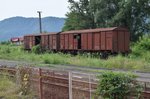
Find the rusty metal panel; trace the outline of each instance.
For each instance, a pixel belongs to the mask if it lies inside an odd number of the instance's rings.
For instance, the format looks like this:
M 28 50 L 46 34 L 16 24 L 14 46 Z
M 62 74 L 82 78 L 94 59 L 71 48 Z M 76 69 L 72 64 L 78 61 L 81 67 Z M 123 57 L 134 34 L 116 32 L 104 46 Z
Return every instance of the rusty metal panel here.
M 125 32 L 125 51 L 129 51 L 130 40 L 130 36 L 129 32 Z
M 48 36 L 50 35 L 41 35 L 41 47 L 44 49 L 48 49 L 48 45 L 49 41 Z
M 73 34 L 69 34 L 69 49 L 72 50 L 73 48 L 73 44 L 74 46 L 73 41 Z
M 87 44 L 88 42 L 87 46 L 88 44 L 88 50 L 92 50 L 92 41 L 93 37 L 92 39 L 92 33 L 88 33 L 88 37 Z
M 124 48 L 125 50 L 124 45 L 125 44 L 124 41 L 125 41 L 124 38 L 124 31 L 118 31 L 118 47 L 119 51 L 118 49 L 119 52 L 124 52 Z
M 54 51 L 57 47 L 56 42 L 57 44 L 57 39 L 55 34 L 53 34 L 52 37 L 52 48 Z
M 31 35 L 29 38 L 29 48 L 30 50 L 33 46 L 33 41 L 31 40 L 33 40 Z
M 125 52 L 129 51 L 130 35 L 128 31 L 114 31 L 113 34 L 113 52 Z
M 24 49 L 29 49 L 28 42 L 28 37 L 26 36 L 24 36 Z
M 48 47 L 49 40 L 48 35 L 45 35 L 45 39 L 44 42 L 45 40 L 44 45 L 45 49 L 48 49 L 49 45 Z
M 24 49 L 28 49 L 28 44 L 27 39 L 28 39 L 25 35 L 24 38 Z
M 41 47 L 44 48 L 45 42 L 45 36 L 43 34 L 41 37 Z
M 56 34 L 57 38 L 56 36 L 57 40 L 57 44 L 56 42 L 57 46 L 57 50 L 56 48 L 57 51 L 60 50 L 60 35 L 58 34 Z
M 94 50 L 100 50 L 100 33 L 94 33 Z
M 114 50 L 112 48 L 112 32 L 106 32 L 106 50 L 112 50 L 110 51 Z
M 60 49 L 64 49 L 65 45 L 64 44 L 64 35 L 60 35 Z
M 49 43 L 48 41 L 48 46 L 50 50 L 56 50 L 57 48 L 57 34 L 50 34 L 48 35 L 48 39 Z
M 118 52 L 118 32 L 117 31 L 113 31 L 113 52 Z
M 30 50 L 31 50 L 34 45 L 34 36 L 33 35 L 31 36 L 26 36 L 24 37 L 25 41 L 24 39 L 24 45 L 25 49 Z
M 106 33 L 105 32 L 101 32 L 101 50 L 105 50 L 106 48 Z
M 52 40 L 53 41 L 52 39 L 52 35 L 49 35 L 49 49 L 52 50 L 53 44 Z
M 88 45 L 87 41 L 88 42 L 87 38 L 87 34 L 81 34 L 81 45 L 83 50 L 87 50 L 87 43 Z
M 65 41 L 64 39 L 65 43 L 65 49 L 68 49 L 69 47 L 69 40 L 68 42 L 69 38 L 68 36 L 70 35 L 66 34 L 64 35 L 65 37 Z

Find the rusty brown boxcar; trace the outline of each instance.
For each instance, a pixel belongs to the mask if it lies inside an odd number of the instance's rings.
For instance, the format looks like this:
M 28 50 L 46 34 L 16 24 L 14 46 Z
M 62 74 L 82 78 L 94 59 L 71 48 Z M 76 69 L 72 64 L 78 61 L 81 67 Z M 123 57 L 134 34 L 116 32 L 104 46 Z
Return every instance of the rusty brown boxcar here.
M 63 51 L 77 51 L 94 52 L 98 52 L 121 53 L 125 53 L 129 52 L 129 46 L 130 36 L 129 31 L 125 28 L 113 27 L 111 28 L 104 28 L 92 29 L 80 30 L 70 31 L 62 32 L 60 35 L 60 50 Z
M 59 38 L 58 40 L 59 35 L 58 34 L 60 33 L 41 33 L 43 34 L 38 34 L 28 35 L 24 36 L 24 40 L 25 38 L 24 43 L 24 48 L 27 50 L 31 50 L 33 46 L 38 45 L 40 45 L 43 50 L 54 50 L 52 51 L 58 50 L 59 44 L 58 45 L 59 41 Z
M 60 32 L 56 32 L 58 33 L 53 33 L 49 34 L 49 41 L 50 39 L 49 44 L 49 50 L 54 51 L 58 51 L 59 49 L 59 36 Z
M 41 34 L 41 44 L 40 44 L 42 49 L 49 50 L 58 50 L 58 46 L 59 48 L 58 44 L 59 45 L 58 43 L 58 39 L 59 35 L 58 34 L 60 33 L 48 33 L 44 34 Z
M 41 36 L 39 35 L 25 35 L 24 38 L 24 49 L 27 50 L 31 50 L 32 47 L 36 45 L 40 44 L 41 40 Z
M 40 37 L 41 35 L 41 40 L 40 45 L 42 49 L 49 49 L 49 45 L 48 47 L 49 42 L 49 38 L 48 34 L 41 34 Z

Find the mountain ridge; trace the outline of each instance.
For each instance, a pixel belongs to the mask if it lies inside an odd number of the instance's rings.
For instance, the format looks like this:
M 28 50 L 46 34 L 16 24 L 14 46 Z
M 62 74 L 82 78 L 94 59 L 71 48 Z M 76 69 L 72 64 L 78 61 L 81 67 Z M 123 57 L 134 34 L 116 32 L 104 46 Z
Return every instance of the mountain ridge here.
M 28 18 L 24 17 L 16 16 L 17 17 L 13 17 L 5 19 L 1 21 L 0 22 L 0 41 L 6 41 L 11 39 L 9 38 L 16 37 L 21 37 L 28 34 L 35 34 L 39 33 L 39 18 L 36 18 L 32 17 Z M 61 31 L 63 27 L 65 22 L 65 18 L 54 17 L 50 16 L 51 17 L 46 17 L 42 18 L 42 31 L 45 32 L 56 32 Z

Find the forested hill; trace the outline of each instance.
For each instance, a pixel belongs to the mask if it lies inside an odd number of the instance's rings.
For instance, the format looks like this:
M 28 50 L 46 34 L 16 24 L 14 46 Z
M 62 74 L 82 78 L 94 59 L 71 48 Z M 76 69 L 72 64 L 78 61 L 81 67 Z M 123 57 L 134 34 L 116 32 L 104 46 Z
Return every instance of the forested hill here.
M 38 18 L 33 18 L 17 17 L 13 17 L 11 18 L 10 18 L 0 21 L 0 41 L 3 41 L 8 40 L 12 37 L 20 37 L 27 34 L 38 33 L 39 33 L 39 22 Z M 49 17 L 44 17 L 46 18 L 42 18 L 42 30 L 45 32 L 54 32 L 61 31 L 63 26 L 64 26 L 65 20 L 65 18 Z

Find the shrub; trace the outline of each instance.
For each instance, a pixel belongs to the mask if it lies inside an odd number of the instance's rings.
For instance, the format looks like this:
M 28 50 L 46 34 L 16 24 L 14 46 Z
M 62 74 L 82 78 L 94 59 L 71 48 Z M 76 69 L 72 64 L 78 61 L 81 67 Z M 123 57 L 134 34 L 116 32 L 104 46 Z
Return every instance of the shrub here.
M 2 41 L 4 42 L 0 42 L 0 44 L 5 45 L 10 45 L 12 43 L 9 41 Z
M 136 55 L 137 56 L 143 54 L 143 51 L 145 54 L 145 51 L 149 51 L 150 49 L 150 35 L 143 35 L 145 36 L 140 37 L 138 43 L 137 41 L 134 45 L 133 43 L 132 50 L 132 54 Z
M 19 88 L 14 82 L 12 78 L 8 77 L 8 74 L 6 73 L 2 73 L 1 71 L 0 80 L 0 95 L 1 99 L 16 99 L 17 93 L 18 95 Z
M 127 74 L 118 72 L 103 72 L 105 73 L 101 73 L 103 74 L 99 76 L 99 80 L 100 78 L 97 90 L 97 95 L 99 95 L 103 97 L 105 99 L 128 99 L 127 96 L 128 95 L 130 95 L 134 93 L 134 95 L 138 98 L 140 94 L 141 90 L 141 88 L 139 84 L 134 81 L 135 77 L 135 76 L 131 74 Z
M 35 46 L 30 50 L 34 53 L 37 54 L 39 54 L 43 52 L 40 45 L 37 45 Z

